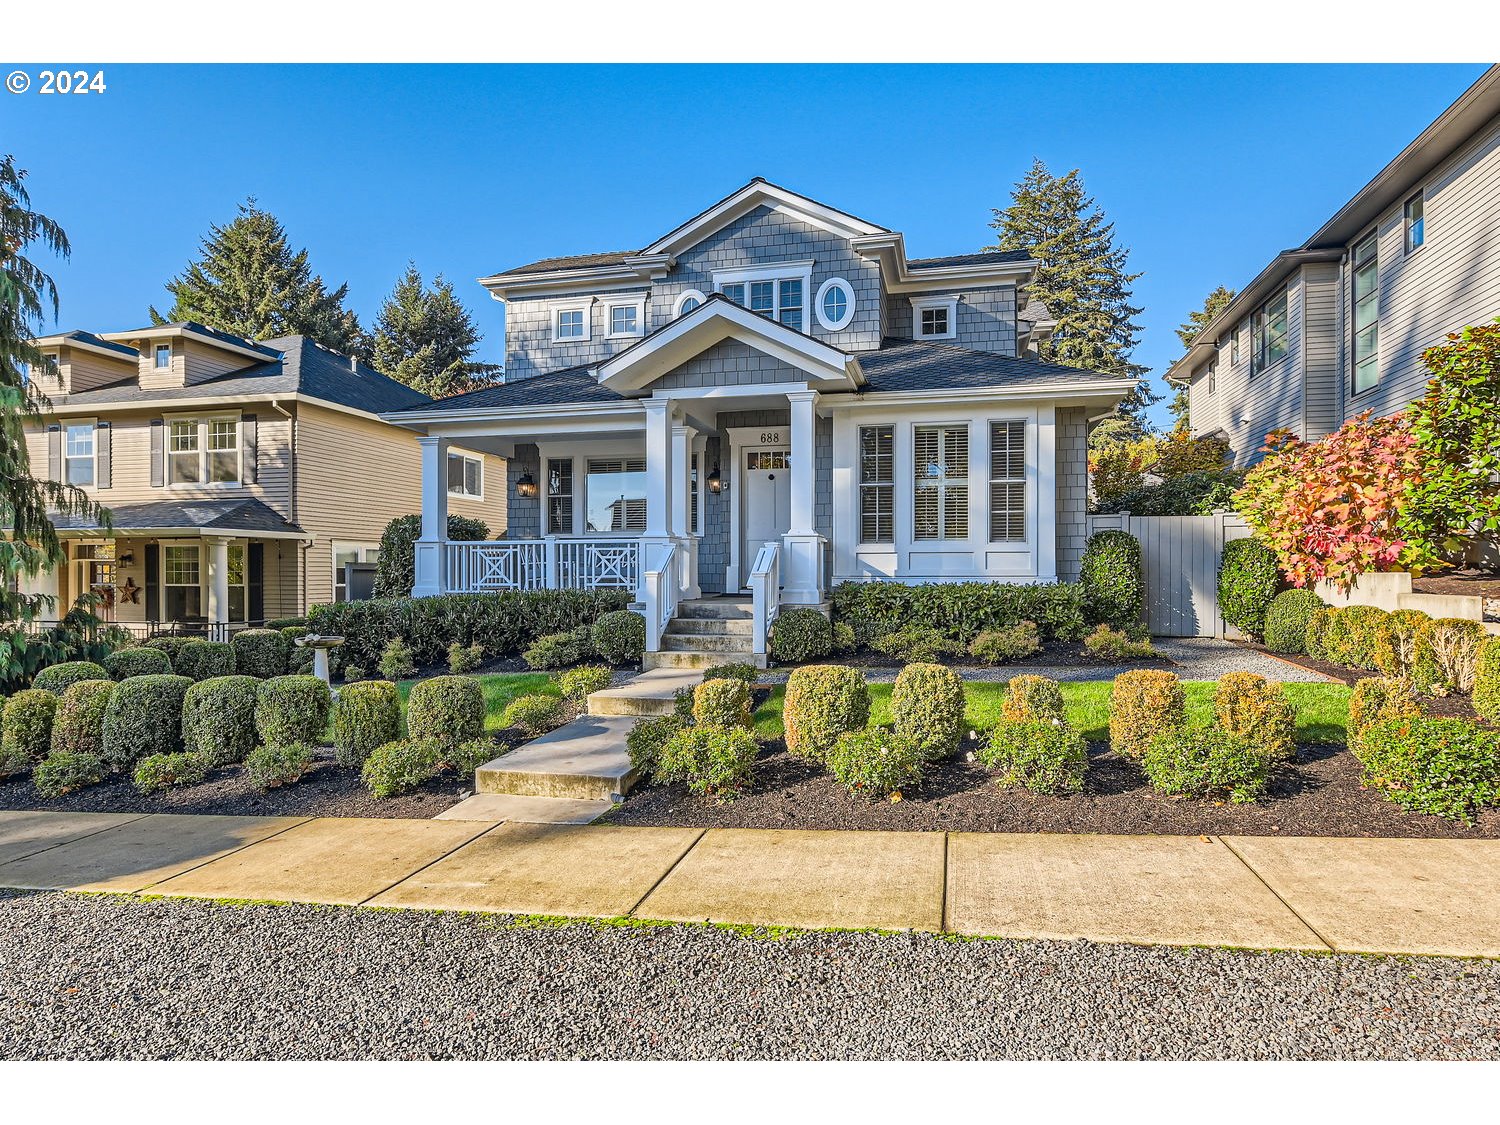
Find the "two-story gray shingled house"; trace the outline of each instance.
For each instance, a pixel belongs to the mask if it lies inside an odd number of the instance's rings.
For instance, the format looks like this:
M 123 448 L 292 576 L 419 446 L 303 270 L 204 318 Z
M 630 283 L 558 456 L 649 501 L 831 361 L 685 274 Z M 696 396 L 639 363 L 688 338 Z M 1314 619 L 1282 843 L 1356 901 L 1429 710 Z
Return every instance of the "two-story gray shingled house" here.
M 1025 298 L 1035 264 L 1025 254 L 996 252 L 909 259 L 901 234 L 757 178 L 640 250 L 551 258 L 506 270 L 480 281 L 506 308 L 506 385 L 383 415 L 424 435 L 424 534 L 418 548 L 416 595 L 472 590 L 611 585 L 636 591 L 646 614 L 653 663 L 691 663 L 693 640 L 672 626 L 681 604 L 708 595 L 752 594 L 747 643 L 758 656 L 780 605 L 821 605 L 832 583 L 848 580 L 1049 582 L 1076 577 L 1084 541 L 1088 420 L 1112 410 L 1134 382 L 1036 361 L 1034 341 L 1051 329 L 1044 309 Z M 497 543 L 446 543 L 446 447 L 450 440 L 508 458 L 509 534 Z

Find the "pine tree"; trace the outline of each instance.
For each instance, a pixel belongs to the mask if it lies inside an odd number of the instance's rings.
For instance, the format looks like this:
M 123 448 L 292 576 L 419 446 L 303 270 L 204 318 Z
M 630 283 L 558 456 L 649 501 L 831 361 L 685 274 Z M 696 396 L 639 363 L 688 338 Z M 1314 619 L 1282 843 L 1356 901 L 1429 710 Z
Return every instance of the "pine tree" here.
M 415 265 L 410 263 L 379 311 L 371 341 L 371 363 L 380 372 L 436 399 L 491 385 L 498 368 L 470 361 L 476 346 L 482 338 L 471 316 L 443 275 L 438 275 L 428 289 Z
M 1142 275 L 1127 271 L 1128 249 L 1115 245 L 1114 226 L 1085 190 L 1078 169 L 1055 177 L 1038 158 L 1026 176 L 1014 186 L 1009 207 L 994 210 L 993 228 L 999 232 L 997 250 L 1025 250 L 1039 263 L 1028 294 L 1046 305 L 1058 322 L 1050 338 L 1039 348 L 1041 360 L 1141 380 L 1147 370 L 1129 360 L 1141 332 L 1135 319 L 1142 310 L 1131 304 L 1131 285 Z M 1098 427 L 1092 440 L 1134 440 L 1151 430 L 1143 411 L 1160 398 L 1141 381 L 1118 407 L 1115 424 Z
M 54 281 L 26 255 L 33 246 L 64 260 L 71 252 L 65 232 L 53 219 L 31 210 L 25 171 L 15 167 L 12 156 L 0 157 L 0 524 L 7 532 L 0 535 L 0 693 L 21 686 L 40 665 L 65 655 L 66 636 L 55 630 L 49 635 L 34 636 L 36 622 L 56 617 L 81 626 L 97 623 L 86 603 L 64 617 L 50 596 L 17 592 L 11 585 L 32 579 L 64 563 L 66 556 L 48 510 L 81 516 L 107 527 L 109 517 L 79 489 L 33 476 L 26 439 L 26 426 L 37 424 L 50 403 L 28 374 L 49 364 L 33 341 L 41 330 L 47 305 L 56 319 L 59 299 Z
M 1208 294 L 1201 309 L 1190 313 L 1188 319 L 1175 330 L 1185 349 L 1190 348 L 1199 333 L 1234 300 L 1237 292 L 1220 285 Z M 1174 430 L 1186 432 L 1190 425 L 1187 387 L 1181 386 L 1176 389 L 1168 408 L 1176 420 Z
M 330 293 L 321 276 L 311 274 L 307 249 L 292 252 L 283 225 L 252 198 L 239 205 L 237 217 L 225 226 L 211 225 L 209 236 L 201 242 L 201 259 L 189 263 L 183 273 L 165 285 L 175 302 L 164 316 L 153 307 L 149 310 L 153 323 L 191 321 L 256 340 L 301 334 L 344 354 L 363 355 L 368 347 L 355 314 L 343 307 L 349 286 L 343 284 Z

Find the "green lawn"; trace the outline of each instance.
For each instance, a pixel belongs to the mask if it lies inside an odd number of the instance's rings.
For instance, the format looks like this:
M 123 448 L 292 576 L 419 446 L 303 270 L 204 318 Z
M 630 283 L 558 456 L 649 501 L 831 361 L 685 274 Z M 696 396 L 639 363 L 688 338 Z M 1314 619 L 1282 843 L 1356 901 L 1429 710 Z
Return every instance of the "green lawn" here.
M 479 680 L 484 696 L 486 708 L 486 731 L 497 731 L 503 729 L 501 716 L 506 706 L 513 700 L 522 696 L 534 694 L 561 695 L 560 690 L 547 673 L 513 673 L 509 674 L 487 674 L 474 677 Z M 401 696 L 404 720 L 406 702 L 411 689 L 418 680 L 401 680 L 397 685 Z
M 1283 686 L 1297 711 L 1296 740 L 1307 743 L 1344 741 L 1349 688 L 1339 683 L 1288 683 Z M 1088 740 L 1105 741 L 1108 737 L 1108 708 L 1112 684 L 1104 680 L 1060 684 L 1068 719 Z M 964 686 L 967 699 L 966 716 L 969 728 L 982 731 L 998 724 L 1006 683 L 968 682 Z M 757 734 L 763 738 L 778 738 L 783 735 L 782 710 L 784 688 L 778 685 L 755 714 Z M 1184 683 L 1190 721 L 1207 723 L 1212 720 L 1213 681 L 1189 681 Z M 872 724 L 891 723 L 890 702 L 892 684 L 870 684 Z

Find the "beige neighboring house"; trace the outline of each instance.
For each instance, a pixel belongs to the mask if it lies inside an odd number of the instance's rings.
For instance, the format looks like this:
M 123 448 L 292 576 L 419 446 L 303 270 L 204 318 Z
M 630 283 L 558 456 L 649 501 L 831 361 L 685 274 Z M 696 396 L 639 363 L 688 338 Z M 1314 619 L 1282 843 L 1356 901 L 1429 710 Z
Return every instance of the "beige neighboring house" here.
M 51 402 L 42 424 L 27 434 L 33 472 L 79 486 L 112 513 L 113 532 L 76 517 L 54 517 L 68 551 L 68 562 L 31 589 L 56 595 L 59 614 L 89 590 L 102 597 L 101 617 L 139 632 L 204 630 L 218 634 L 271 619 L 302 614 L 313 604 L 359 596 L 362 576 L 345 565 L 375 562 L 381 533 L 392 518 L 421 511 L 421 458 L 415 434 L 379 420 L 378 413 L 429 403 L 429 398 L 301 335 L 256 342 L 188 322 L 97 335 L 76 330 L 36 341 L 56 369 L 32 372 Z M 448 451 L 449 502 L 453 513 L 483 520 L 496 536 L 506 527 L 506 471 L 503 459 L 455 446 Z

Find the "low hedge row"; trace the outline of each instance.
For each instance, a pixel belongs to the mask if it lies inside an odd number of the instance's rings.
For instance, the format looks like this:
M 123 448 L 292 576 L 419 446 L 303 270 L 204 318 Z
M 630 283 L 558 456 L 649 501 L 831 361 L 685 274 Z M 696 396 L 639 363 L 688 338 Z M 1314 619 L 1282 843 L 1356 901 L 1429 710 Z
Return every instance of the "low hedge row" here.
M 1489 640 L 1481 622 L 1455 618 L 1435 618 L 1414 609 L 1389 612 L 1370 605 L 1353 605 L 1341 608 L 1321 607 L 1309 613 L 1304 632 L 1304 649 L 1309 656 L 1350 667 L 1406 678 L 1421 692 L 1449 690 L 1467 693 L 1475 691 L 1479 678 L 1481 650 Z
M 1044 585 L 990 582 L 935 583 L 915 585 L 891 582 L 843 582 L 834 587 L 831 594 L 834 623 L 849 625 L 859 646 L 870 646 L 877 638 L 911 627 L 928 627 L 966 648 L 983 632 L 1004 629 L 1031 620 L 1044 640 L 1082 638 L 1087 628 L 1082 585 L 1065 583 Z

